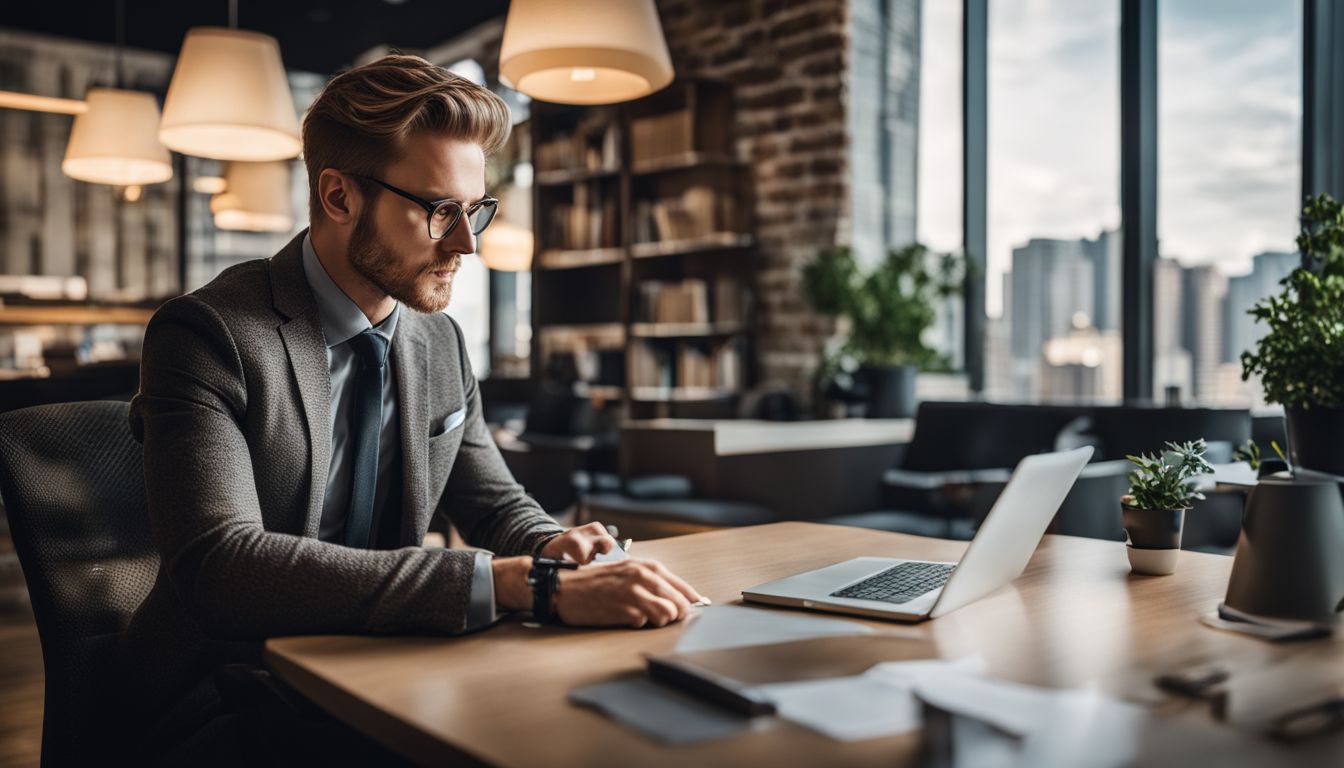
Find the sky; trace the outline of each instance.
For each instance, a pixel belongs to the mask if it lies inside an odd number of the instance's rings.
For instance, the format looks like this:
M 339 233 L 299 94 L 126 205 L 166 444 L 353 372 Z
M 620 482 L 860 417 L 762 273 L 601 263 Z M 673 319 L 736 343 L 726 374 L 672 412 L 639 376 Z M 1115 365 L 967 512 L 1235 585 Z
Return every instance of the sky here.
M 1301 65 L 1301 0 L 1159 0 L 1159 179 L 1158 222 L 1161 254 L 1188 264 L 1216 264 L 1229 275 L 1246 272 L 1252 255 L 1268 250 L 1292 250 L 1300 185 Z M 1003 272 L 1010 267 L 1012 249 L 1034 237 L 1087 238 L 1119 225 L 1118 0 L 991 0 L 989 26 L 989 235 L 987 309 L 992 317 L 1001 314 Z M 958 249 L 961 240 L 960 1 L 924 0 L 920 116 L 919 237 L 936 250 Z

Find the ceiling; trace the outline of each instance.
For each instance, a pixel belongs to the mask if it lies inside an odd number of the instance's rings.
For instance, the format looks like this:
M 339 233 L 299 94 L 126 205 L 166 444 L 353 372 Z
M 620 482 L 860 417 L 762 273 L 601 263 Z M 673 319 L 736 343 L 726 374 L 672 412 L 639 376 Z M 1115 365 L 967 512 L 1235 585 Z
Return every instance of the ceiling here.
M 238 27 L 261 32 L 278 38 L 287 68 L 327 75 L 347 65 L 366 50 L 382 44 L 406 50 L 431 48 L 506 12 L 509 0 L 238 0 Z M 0 9 L 0 27 L 29 31 L 111 45 L 116 41 L 116 3 L 106 0 L 3 0 Z M 125 0 L 126 45 L 176 55 L 186 31 L 194 26 L 228 26 L 229 0 Z

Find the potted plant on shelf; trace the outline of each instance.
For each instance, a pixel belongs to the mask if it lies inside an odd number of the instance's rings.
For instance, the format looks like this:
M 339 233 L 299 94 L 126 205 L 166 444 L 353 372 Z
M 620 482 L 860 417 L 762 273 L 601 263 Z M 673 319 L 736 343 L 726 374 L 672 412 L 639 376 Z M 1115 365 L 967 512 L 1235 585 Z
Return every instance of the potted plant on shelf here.
M 1136 574 L 1165 575 L 1174 572 L 1179 552 L 1185 514 L 1194 500 L 1204 500 L 1193 478 L 1214 472 L 1204 457 L 1207 447 L 1205 440 L 1182 443 L 1165 443 L 1166 450 L 1156 455 L 1126 456 L 1138 468 L 1129 474 L 1130 490 L 1121 500 L 1123 520 L 1131 568 Z
M 1326 194 L 1306 199 L 1301 219 L 1301 231 L 1296 241 L 1303 263 L 1281 282 L 1282 291 L 1261 301 L 1248 311 L 1258 322 L 1267 324 L 1268 331 L 1257 343 L 1255 350 L 1241 353 L 1243 381 L 1255 375 L 1261 379 L 1266 401 L 1283 405 L 1287 417 L 1289 454 L 1293 465 L 1344 476 L 1344 206 Z
M 869 417 L 902 418 L 914 415 L 914 377 L 919 370 L 950 370 L 949 360 L 926 344 L 923 335 L 933 325 L 938 305 L 959 292 L 964 278 L 964 261 L 956 254 L 934 254 L 920 244 L 892 250 L 873 270 L 865 272 L 858 264 L 850 248 L 841 246 L 824 250 L 803 269 L 804 290 L 817 312 L 840 318 L 842 333 L 848 334 L 838 354 L 857 362 L 859 378 L 867 385 Z

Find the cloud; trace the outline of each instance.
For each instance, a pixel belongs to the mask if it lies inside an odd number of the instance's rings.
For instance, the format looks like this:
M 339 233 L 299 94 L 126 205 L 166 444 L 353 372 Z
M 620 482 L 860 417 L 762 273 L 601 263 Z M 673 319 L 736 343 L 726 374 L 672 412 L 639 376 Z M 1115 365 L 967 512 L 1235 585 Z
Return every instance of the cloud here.
M 1246 270 L 1251 256 L 1266 249 L 1290 249 L 1295 232 L 1300 170 L 1301 14 L 1299 0 L 1163 0 L 1159 21 L 1159 230 L 1163 254 L 1178 256 L 1184 263 L 1217 263 L 1227 271 Z M 990 3 L 989 79 L 989 199 L 988 310 L 996 315 L 1002 302 L 998 274 L 1010 267 L 1012 248 L 1033 237 L 1080 238 L 1119 225 L 1118 3 L 1113 0 L 1028 0 Z M 920 237 L 939 248 L 960 242 L 960 3 L 924 3 L 923 77 L 921 98 Z

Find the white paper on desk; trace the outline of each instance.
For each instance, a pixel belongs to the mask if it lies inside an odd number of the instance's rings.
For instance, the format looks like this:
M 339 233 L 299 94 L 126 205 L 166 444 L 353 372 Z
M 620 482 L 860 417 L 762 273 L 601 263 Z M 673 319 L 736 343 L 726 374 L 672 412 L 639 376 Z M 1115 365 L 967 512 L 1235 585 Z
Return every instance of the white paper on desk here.
M 856 676 L 763 685 L 755 688 L 774 703 L 780 716 L 837 740 L 856 741 L 903 733 L 920 727 L 922 704 L 913 694 L 916 683 L 931 676 L 954 673 L 979 674 L 986 668 L 983 658 L 976 656 L 952 661 L 937 659 L 885 663 L 876 665 L 861 675 Z
M 1134 760 L 1148 716 L 1144 709 L 1090 690 L 1058 690 L 1041 688 L 974 675 L 946 674 L 925 678 L 917 683 L 915 690 L 920 699 L 949 713 L 981 721 L 1006 734 L 1022 739 L 1021 766 L 1076 766 L 1080 768 L 1107 768 L 1130 765 Z
M 674 650 L 678 653 L 713 650 L 784 642 L 819 637 L 864 634 L 873 632 L 872 628 L 855 622 L 816 617 L 789 611 L 750 608 L 736 605 L 705 606 L 690 622 L 682 633 Z

